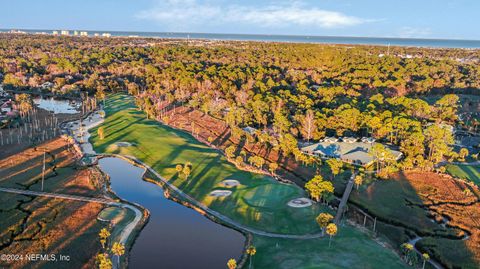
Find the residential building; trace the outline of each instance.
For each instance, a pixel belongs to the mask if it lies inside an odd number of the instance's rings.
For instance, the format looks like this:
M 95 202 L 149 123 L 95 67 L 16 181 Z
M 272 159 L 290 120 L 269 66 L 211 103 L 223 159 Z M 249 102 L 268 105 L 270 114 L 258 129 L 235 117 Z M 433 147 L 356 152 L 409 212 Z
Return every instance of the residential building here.
M 318 143 L 312 144 L 301 148 L 302 152 L 311 155 L 318 156 L 324 158 L 337 158 L 345 162 L 361 166 L 369 166 L 375 161 L 373 156 L 370 153 L 370 149 L 376 144 L 373 139 L 363 138 L 360 142 L 355 138 L 349 138 L 340 139 L 334 138 L 326 138 Z M 386 147 L 392 154 L 396 160 L 399 160 L 404 154 L 387 146 Z

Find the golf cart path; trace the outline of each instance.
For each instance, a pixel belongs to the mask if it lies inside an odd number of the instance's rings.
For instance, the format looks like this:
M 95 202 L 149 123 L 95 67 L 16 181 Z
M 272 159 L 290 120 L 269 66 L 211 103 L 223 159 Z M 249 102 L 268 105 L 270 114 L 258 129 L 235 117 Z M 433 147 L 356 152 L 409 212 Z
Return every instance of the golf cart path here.
M 209 207 L 198 201 L 175 186 L 148 165 L 143 162 L 132 156 L 128 156 L 115 154 L 97 154 L 100 156 L 111 156 L 126 159 L 132 161 L 138 165 L 142 167 L 147 171 L 147 170 L 153 174 L 172 190 L 186 201 L 208 213 L 210 215 L 222 221 L 239 230 L 257 235 L 276 238 L 295 239 L 311 239 L 318 238 L 322 237 L 322 233 L 296 235 L 294 234 L 281 234 L 268 232 L 248 227 L 220 213 L 209 208 Z
M 153 169 L 150 166 L 133 156 L 129 156 L 114 154 L 96 154 L 91 143 L 89 141 L 89 137 L 90 135 L 89 130 L 94 127 L 99 125 L 104 122 L 104 118 L 100 116 L 99 111 L 95 111 L 91 116 L 89 121 L 82 120 L 85 125 L 79 136 L 73 135 L 78 144 L 82 139 L 85 143 L 80 143 L 83 153 L 92 156 L 111 156 L 125 159 L 131 161 L 152 173 L 174 192 L 175 192 L 186 201 L 201 209 L 210 215 L 237 229 L 244 232 L 262 236 L 278 238 L 295 239 L 313 239 L 322 237 L 322 233 L 296 235 L 294 234 L 284 234 L 272 233 L 248 227 L 220 213 L 209 208 L 209 207 L 198 201 L 172 184 Z M 81 131 L 75 127 L 66 125 L 67 129 L 71 132 L 75 133 Z M 79 120 L 75 126 L 79 126 Z

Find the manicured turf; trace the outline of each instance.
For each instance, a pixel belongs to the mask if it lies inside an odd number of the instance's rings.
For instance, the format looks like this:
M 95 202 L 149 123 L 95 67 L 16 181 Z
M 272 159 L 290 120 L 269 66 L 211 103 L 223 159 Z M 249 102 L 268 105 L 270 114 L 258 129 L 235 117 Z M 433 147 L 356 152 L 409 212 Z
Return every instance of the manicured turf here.
M 111 235 L 109 239 L 109 245 L 113 244 L 113 242 L 117 242 L 120 240 L 120 236 L 125 227 L 131 222 L 132 222 L 135 217 L 135 213 L 131 210 L 127 208 L 115 207 L 107 207 L 102 210 L 98 215 L 97 219 L 104 221 L 110 221 L 113 226 L 113 230 L 111 230 Z M 129 237 L 129 244 L 131 239 Z
M 304 190 L 294 185 L 282 184 L 267 176 L 241 171 L 227 161 L 221 153 L 200 143 L 187 133 L 175 130 L 152 120 L 148 120 L 143 113 L 135 109 L 132 98 L 125 95 L 116 94 L 107 99 L 105 110 L 107 114 L 104 124 L 105 138 L 100 141 L 96 129 L 92 130 L 91 140 L 96 151 L 134 156 L 148 164 L 163 176 L 187 193 L 217 211 L 247 226 L 266 231 L 279 233 L 300 234 L 320 232 L 314 218 L 321 212 L 329 210 L 318 204 L 308 208 L 291 208 L 286 205 L 291 199 L 307 196 Z M 255 268 L 338 268 L 343 264 L 347 264 L 353 268 L 373 268 L 388 264 L 390 268 L 404 268 L 398 258 L 389 250 L 384 248 L 350 226 L 340 227 L 340 232 L 329 250 L 327 238 L 307 240 L 285 240 L 263 237 L 255 237 L 254 242 L 258 249 Z M 215 199 L 208 195 L 212 190 L 223 189 L 219 183 L 226 179 L 237 179 L 241 185 L 230 189 L 234 192 L 230 197 Z M 175 165 L 192 162 L 192 173 L 187 179 L 176 174 Z M 130 142 L 134 146 L 124 147 L 114 146 L 117 141 Z M 296 260 L 290 267 L 290 260 Z
M 252 268 L 275 269 L 306 268 L 367 268 L 371 269 L 376 268 L 380 269 L 387 268 L 395 269 L 398 268 L 409 268 L 391 251 L 381 247 L 369 237 L 361 232 L 351 227 L 340 227 L 337 237 L 333 237 L 330 248 L 328 238 L 304 240 L 282 239 L 274 239 L 262 237 L 255 237 L 254 244 L 257 249 L 257 254 L 252 258 Z
M 116 222 L 120 220 L 120 218 L 124 217 L 127 213 L 127 209 L 111 206 L 113 207 L 108 207 L 103 209 L 98 216 L 98 219 L 102 221 L 112 221 Z
M 473 166 L 463 165 L 447 165 L 447 172 L 453 176 L 454 177 L 468 180 L 480 186 L 480 165 Z
M 287 206 L 288 201 L 295 198 L 306 196 L 305 192 L 297 186 L 281 184 L 270 177 L 239 170 L 225 159 L 219 152 L 204 145 L 194 139 L 191 135 L 147 119 L 143 113 L 134 109 L 133 99 L 125 95 L 115 95 L 107 100 L 105 108 L 107 116 L 104 124 L 105 138 L 100 140 L 95 129 L 91 131 L 92 135 L 91 140 L 97 152 L 102 152 L 132 155 L 148 164 L 163 176 L 168 179 L 185 192 L 217 211 L 245 225 L 270 232 L 294 234 L 317 233 L 319 229 L 314 218 L 321 212 L 326 210 L 322 205 L 315 205 L 309 208 L 291 208 Z M 233 194 L 225 198 L 212 198 L 209 194 L 212 190 L 221 189 L 219 183 L 226 179 L 235 179 L 240 181 L 241 185 L 233 189 Z M 187 178 L 176 173 L 175 165 L 192 162 L 192 174 Z M 130 142 L 135 146 L 123 147 L 118 147 L 114 144 L 119 141 Z

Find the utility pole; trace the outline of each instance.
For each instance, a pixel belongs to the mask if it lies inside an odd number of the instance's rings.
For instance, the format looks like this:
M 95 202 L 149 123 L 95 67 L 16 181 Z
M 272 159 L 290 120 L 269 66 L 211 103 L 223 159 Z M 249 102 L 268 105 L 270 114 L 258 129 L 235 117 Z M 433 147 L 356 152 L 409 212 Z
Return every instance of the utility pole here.
M 41 190 L 42 191 L 44 190 L 44 186 L 45 170 L 45 151 L 44 149 L 43 158 L 43 162 L 42 175 Z

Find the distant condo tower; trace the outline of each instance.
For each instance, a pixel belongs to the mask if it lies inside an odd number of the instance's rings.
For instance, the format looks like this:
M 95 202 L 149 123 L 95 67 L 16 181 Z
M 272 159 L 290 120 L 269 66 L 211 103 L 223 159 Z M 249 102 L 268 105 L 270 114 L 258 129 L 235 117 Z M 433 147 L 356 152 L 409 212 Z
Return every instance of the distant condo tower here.
M 88 36 L 88 32 L 84 31 L 81 31 L 80 34 L 80 36 Z
M 58 35 L 59 34 L 58 31 L 53 31 L 52 34 L 54 35 Z
M 78 36 L 79 35 L 78 31 L 75 30 L 73 33 L 74 36 Z
M 61 33 L 61 35 L 66 35 L 66 36 L 70 35 L 69 31 L 67 30 L 62 30 Z
M 103 32 L 102 37 L 111 37 L 111 34 L 109 33 L 104 33 Z

